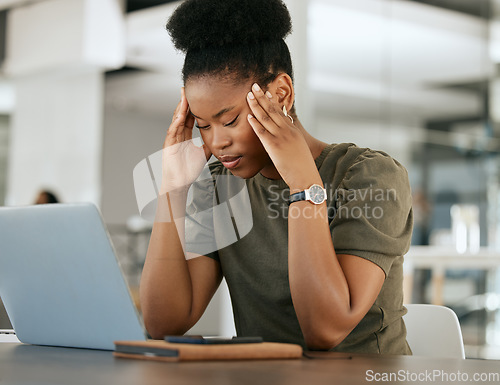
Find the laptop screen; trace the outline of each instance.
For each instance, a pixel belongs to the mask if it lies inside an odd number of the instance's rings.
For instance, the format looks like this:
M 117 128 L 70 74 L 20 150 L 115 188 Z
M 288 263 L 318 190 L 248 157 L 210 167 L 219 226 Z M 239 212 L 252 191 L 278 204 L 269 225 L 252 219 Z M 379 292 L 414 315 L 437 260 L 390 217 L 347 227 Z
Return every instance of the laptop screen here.
M 93 204 L 52 204 L 21 207 L 5 207 L 0 209 L 0 294 L 17 337 L 23 342 L 33 344 L 114 350 L 114 340 L 145 340 L 145 333 L 141 320 L 135 307 L 98 209 Z

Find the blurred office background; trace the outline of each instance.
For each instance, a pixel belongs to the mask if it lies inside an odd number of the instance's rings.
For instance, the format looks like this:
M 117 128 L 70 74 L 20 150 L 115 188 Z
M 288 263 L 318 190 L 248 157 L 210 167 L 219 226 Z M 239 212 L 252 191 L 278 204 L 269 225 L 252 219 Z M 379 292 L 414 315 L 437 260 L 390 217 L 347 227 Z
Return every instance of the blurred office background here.
M 413 191 L 415 216 L 414 259 L 421 255 L 472 259 L 476 256 L 485 255 L 489 263 L 464 269 L 451 263 L 441 269 L 441 283 L 429 268 L 408 268 L 405 288 L 408 302 L 438 302 L 453 308 L 459 314 L 469 357 L 500 358 L 500 280 L 495 267 L 500 261 L 500 0 L 285 0 L 292 14 L 295 32 L 287 39 L 294 59 L 298 114 L 307 130 L 325 142 L 350 142 L 388 152 L 408 169 Z M 180 1 L 150 0 L 0 0 L 0 205 L 32 205 L 40 188 L 53 190 L 62 202 L 92 201 L 100 207 L 131 288 L 135 295 L 151 229 L 139 218 L 131 171 L 141 160 L 160 149 L 180 95 L 182 56 L 175 51 L 163 26 Z M 206 334 L 230 334 L 234 330 L 227 291 L 224 286 L 194 331 Z M 456 229 L 465 229 L 469 242 L 457 245 Z M 9 322 L 0 309 L 0 329 Z M 437 284 L 441 284 L 439 298 L 434 293 Z

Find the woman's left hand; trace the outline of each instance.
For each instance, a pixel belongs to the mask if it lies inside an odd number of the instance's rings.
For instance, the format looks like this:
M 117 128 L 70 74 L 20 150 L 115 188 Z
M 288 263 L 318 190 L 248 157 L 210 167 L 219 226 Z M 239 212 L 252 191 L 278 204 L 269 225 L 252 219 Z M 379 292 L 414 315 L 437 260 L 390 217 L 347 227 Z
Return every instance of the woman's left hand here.
M 255 83 L 247 96 L 247 100 L 252 112 L 248 117 L 248 121 L 259 138 L 280 175 L 289 187 L 291 192 L 300 191 L 321 180 L 311 152 L 304 136 L 298 128 L 293 124 L 291 119 L 284 114 L 277 101 L 269 92 L 265 92 Z

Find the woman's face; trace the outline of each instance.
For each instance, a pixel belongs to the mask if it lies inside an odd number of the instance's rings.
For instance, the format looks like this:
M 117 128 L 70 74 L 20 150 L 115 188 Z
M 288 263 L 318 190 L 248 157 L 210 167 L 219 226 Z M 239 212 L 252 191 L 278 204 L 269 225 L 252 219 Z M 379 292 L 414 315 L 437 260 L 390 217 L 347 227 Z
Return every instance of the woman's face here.
M 230 170 L 233 175 L 248 179 L 260 172 L 265 176 L 272 179 L 278 179 L 279 175 L 263 146 L 248 122 L 247 116 L 251 113 L 246 97 L 252 86 L 252 81 L 240 84 L 235 84 L 229 81 L 225 81 L 212 77 L 202 77 L 186 81 L 185 91 L 191 112 L 195 119 L 203 140 L 214 156 L 222 162 L 224 166 Z

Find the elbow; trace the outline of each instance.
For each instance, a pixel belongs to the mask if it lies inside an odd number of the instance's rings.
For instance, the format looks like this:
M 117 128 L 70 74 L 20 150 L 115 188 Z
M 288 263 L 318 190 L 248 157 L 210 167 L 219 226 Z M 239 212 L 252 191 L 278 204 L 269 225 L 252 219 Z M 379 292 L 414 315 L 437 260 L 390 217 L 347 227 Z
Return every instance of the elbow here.
M 313 350 L 330 350 L 334 348 L 340 344 L 345 339 L 352 329 L 345 329 L 329 330 L 326 328 L 319 328 L 316 330 L 308 333 L 304 333 L 305 342 L 308 349 Z
M 165 333 L 161 331 L 156 329 L 151 329 L 147 328 L 148 333 L 151 338 L 155 340 L 161 340 L 168 334 L 163 334 Z
M 162 339 L 166 336 L 171 335 L 184 335 L 194 324 L 189 315 L 182 309 L 176 308 L 172 305 L 169 311 L 162 311 L 166 307 L 162 304 L 152 303 L 144 300 L 141 304 L 143 322 L 148 335 L 153 339 Z
M 156 340 L 161 339 L 163 339 L 166 334 L 164 333 L 166 332 L 164 328 L 159 322 L 144 315 L 143 317 L 144 323 L 144 325 L 148 334 L 151 338 Z
M 346 338 L 358 324 L 360 320 L 359 316 L 355 315 L 351 312 L 342 316 L 338 316 L 334 318 L 330 316 L 309 324 L 309 327 L 302 329 L 307 348 L 314 350 L 330 350 L 336 347 L 343 342 Z
M 157 318 L 158 317 L 152 317 L 144 316 L 144 324 L 147 332 L 152 339 L 161 340 L 166 336 L 171 335 L 183 335 L 188 331 L 190 327 L 184 323 L 180 323 Z
M 145 323 L 146 330 L 151 338 L 157 340 L 163 340 L 165 336 L 174 335 L 183 335 L 188 329 L 183 328 L 179 327 L 169 327 L 169 325 L 165 325 L 154 323 Z
M 334 348 L 342 342 L 345 338 L 345 336 L 315 336 L 314 338 L 310 337 L 305 340 L 307 348 L 311 350 L 325 351 L 330 350 Z

